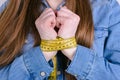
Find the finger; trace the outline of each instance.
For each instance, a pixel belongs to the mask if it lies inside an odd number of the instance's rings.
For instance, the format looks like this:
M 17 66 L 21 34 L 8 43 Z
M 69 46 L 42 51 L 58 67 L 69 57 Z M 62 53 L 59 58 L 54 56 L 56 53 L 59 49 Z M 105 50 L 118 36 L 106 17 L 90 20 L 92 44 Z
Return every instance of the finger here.
M 53 12 L 49 12 L 51 13 L 44 15 L 46 16 L 42 16 L 38 17 L 36 21 L 38 22 L 42 22 L 40 21 L 44 22 L 48 19 L 46 18 L 50 18 L 52 16 L 54 19 L 55 17 L 55 16 Z
M 67 13 L 72 15 L 75 14 L 75 13 L 70 10 L 66 7 L 62 7 L 60 11 L 63 11 Z
M 54 16 L 55 15 L 53 10 L 50 8 L 46 8 L 45 11 L 39 16 L 42 18 L 50 14 L 51 12 Z
M 63 12 L 65 16 L 65 13 L 69 15 L 69 18 L 73 19 L 77 19 L 79 21 L 80 20 L 80 16 L 71 11 L 70 10 L 63 7 L 62 7 L 60 11 L 62 13 L 58 15 L 63 15 L 62 12 Z
M 56 25 L 56 19 L 54 18 L 51 22 L 51 26 L 53 29 Z
M 57 17 L 56 20 L 56 27 L 60 28 L 60 27 L 62 23 L 63 18 L 59 17 Z
M 49 17 L 49 16 L 53 16 L 55 18 L 56 17 L 54 12 L 52 11 L 47 13 L 43 16 L 42 15 L 42 19 L 45 19 Z
M 57 16 L 65 16 L 63 17 L 67 16 L 65 17 L 71 17 L 75 15 L 77 15 L 71 11 L 65 6 L 63 7 L 62 7 L 60 11 L 57 12 Z
M 61 10 L 57 12 L 57 18 L 58 16 L 61 17 L 70 17 L 72 15 L 68 13 L 64 12 L 66 11 L 61 11 Z
M 40 16 L 45 14 L 47 12 L 51 10 L 50 8 L 46 8 L 41 14 Z
M 52 15 L 48 15 L 50 16 L 46 17 L 45 23 L 49 25 L 50 25 L 50 27 L 54 28 L 56 24 L 56 20 L 54 16 Z
M 56 20 L 56 27 L 60 28 L 64 23 L 65 21 L 66 23 L 67 18 L 65 17 L 57 17 Z

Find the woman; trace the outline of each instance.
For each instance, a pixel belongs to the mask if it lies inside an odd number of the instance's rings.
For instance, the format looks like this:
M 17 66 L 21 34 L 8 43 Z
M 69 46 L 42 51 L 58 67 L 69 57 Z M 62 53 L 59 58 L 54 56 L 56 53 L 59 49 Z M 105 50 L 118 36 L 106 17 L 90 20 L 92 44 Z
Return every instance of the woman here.
M 0 8 L 1 13 L 0 16 L 0 52 L 1 50 L 0 57 L 0 80 L 77 80 L 120 80 L 120 51 L 120 39 L 119 35 L 120 31 L 120 7 L 116 0 L 64 0 L 66 1 L 60 0 L 7 0 Z

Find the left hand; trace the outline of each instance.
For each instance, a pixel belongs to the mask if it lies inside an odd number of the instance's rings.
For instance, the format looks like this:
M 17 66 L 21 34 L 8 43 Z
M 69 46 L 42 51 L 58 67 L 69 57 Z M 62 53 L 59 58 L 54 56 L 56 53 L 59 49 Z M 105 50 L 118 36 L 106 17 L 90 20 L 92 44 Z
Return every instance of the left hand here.
M 71 11 L 65 7 L 63 7 L 60 9 L 61 10 L 57 12 L 57 16 L 56 21 L 58 29 L 59 27 L 58 36 L 64 38 L 65 39 L 70 38 L 75 36 L 76 32 L 80 19 L 80 17 L 76 14 Z M 71 61 L 75 53 L 76 49 L 76 47 L 74 48 L 66 49 L 62 50 L 63 54 L 69 58 Z

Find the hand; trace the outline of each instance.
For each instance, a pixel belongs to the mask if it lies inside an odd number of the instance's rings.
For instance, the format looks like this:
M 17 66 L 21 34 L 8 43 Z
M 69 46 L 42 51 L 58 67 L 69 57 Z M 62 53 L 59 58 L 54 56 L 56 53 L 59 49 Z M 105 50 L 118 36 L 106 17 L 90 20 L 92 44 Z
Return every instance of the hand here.
M 60 37 L 64 38 L 65 39 L 69 38 L 74 37 L 79 23 L 80 19 L 80 17 L 65 7 L 63 7 L 60 9 L 61 10 L 57 12 L 57 19 L 56 17 L 57 23 L 57 27 L 59 28 L 58 35 Z M 71 48 L 62 50 L 63 54 L 69 58 L 71 60 L 72 60 L 74 55 L 76 51 L 76 46 L 75 48 Z
M 65 38 L 63 39 L 74 37 L 79 23 L 80 19 L 80 17 L 65 7 L 63 7 L 60 9 L 61 10 L 57 12 L 57 19 L 56 17 L 57 23 L 57 27 L 59 28 L 58 35 L 60 37 Z
M 40 35 L 41 39 L 48 40 L 52 40 L 56 39 L 57 35 L 56 30 L 55 32 L 54 28 L 56 24 L 56 17 L 54 12 L 51 8 L 47 8 L 47 10 L 46 8 L 44 12 L 43 10 L 43 12 L 40 16 L 39 18 L 38 16 L 38 18 L 35 22 L 37 29 Z
M 56 30 L 55 32 L 54 28 L 56 24 L 56 17 L 54 12 L 51 8 L 47 8 L 47 10 L 46 8 L 44 12 L 43 10 L 43 13 L 39 16 L 35 22 L 36 27 L 40 35 L 41 39 L 48 40 L 52 40 L 56 39 L 57 35 Z M 56 55 L 57 51 L 52 51 L 54 52 L 43 52 L 43 54 L 46 60 L 48 61 L 53 57 Z

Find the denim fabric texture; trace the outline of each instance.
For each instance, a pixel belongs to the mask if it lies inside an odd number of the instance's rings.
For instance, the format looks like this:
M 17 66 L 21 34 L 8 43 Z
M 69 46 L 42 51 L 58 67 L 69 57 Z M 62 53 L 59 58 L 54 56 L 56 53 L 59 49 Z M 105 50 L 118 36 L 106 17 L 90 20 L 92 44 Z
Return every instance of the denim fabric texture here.
M 90 49 L 81 45 L 77 45 L 77 49 L 74 57 L 70 64 L 68 66 L 66 70 L 66 72 L 67 72 L 75 76 L 77 80 L 120 80 L 120 6 L 116 0 L 90 0 L 93 14 L 94 26 L 94 38 L 93 47 Z M 47 80 L 48 77 L 53 69 L 53 67 L 50 63 L 46 61 L 42 53 L 40 46 L 34 47 L 33 46 L 34 40 L 31 34 L 29 34 L 25 44 L 24 45 L 21 51 L 22 55 L 15 58 L 15 60 L 9 65 L 5 67 L 0 69 L 0 80 Z M 57 78 L 57 80 L 66 80 L 61 68 L 59 68 Z M 8 2 L 5 2 L 0 8 L 0 12 L 2 12 L 5 8 Z M 58 56 L 59 57 L 58 62 L 60 62 L 60 57 Z M 47 2 L 42 1 L 45 3 Z

